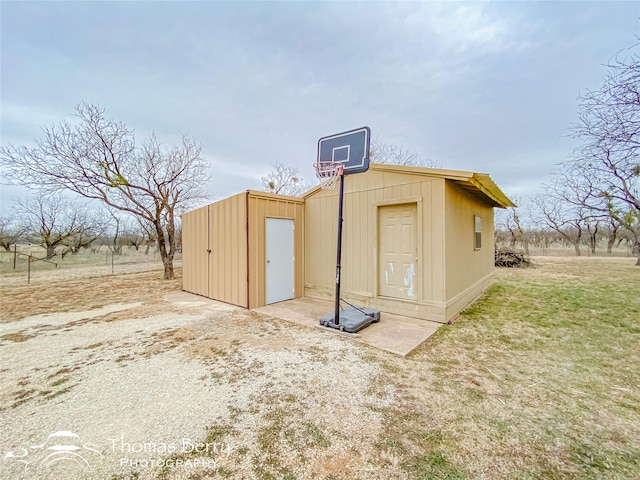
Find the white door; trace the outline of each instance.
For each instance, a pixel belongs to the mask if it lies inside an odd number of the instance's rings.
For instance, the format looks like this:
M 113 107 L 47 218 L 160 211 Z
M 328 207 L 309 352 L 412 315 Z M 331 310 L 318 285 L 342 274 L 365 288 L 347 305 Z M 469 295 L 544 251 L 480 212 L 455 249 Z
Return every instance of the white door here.
M 416 203 L 399 205 L 383 206 L 379 208 L 379 295 L 402 299 L 416 300 L 417 260 L 417 208 Z
M 294 298 L 294 224 L 293 220 L 287 219 L 266 218 L 266 303 L 270 304 Z

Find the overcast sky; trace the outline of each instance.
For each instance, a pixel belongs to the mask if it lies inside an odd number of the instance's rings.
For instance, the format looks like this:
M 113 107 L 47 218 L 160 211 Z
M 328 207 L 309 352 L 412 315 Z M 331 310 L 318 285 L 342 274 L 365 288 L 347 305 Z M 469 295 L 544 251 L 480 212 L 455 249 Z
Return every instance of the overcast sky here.
M 378 2 L 23 2 L 1 1 L 1 142 L 28 145 L 41 135 L 40 127 L 69 117 L 78 102 L 100 103 L 108 115 L 133 127 L 139 140 L 153 132 L 166 144 L 176 143 L 183 133 L 200 140 L 212 169 L 211 200 L 216 200 L 259 185 L 275 161 L 298 167 L 304 176 L 312 180 L 318 137 L 369 125 L 374 140 L 400 145 L 445 168 L 489 173 L 507 195 L 525 198 L 533 194 L 576 144 L 565 135 L 575 118 L 577 93 L 600 86 L 607 61 L 617 52 L 637 43 L 640 30 L 640 2 L 492 2 L 488 3 Z M 2 186 L 2 214 L 10 213 L 10 200 L 22 191 Z

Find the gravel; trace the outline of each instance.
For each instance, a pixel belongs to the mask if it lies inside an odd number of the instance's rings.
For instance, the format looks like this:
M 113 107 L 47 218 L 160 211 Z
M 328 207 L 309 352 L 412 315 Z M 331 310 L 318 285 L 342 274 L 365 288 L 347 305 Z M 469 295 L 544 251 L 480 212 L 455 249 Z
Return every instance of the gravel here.
M 382 410 L 395 404 L 394 389 L 377 381 L 382 369 L 377 352 L 344 338 L 308 329 L 225 304 L 183 295 L 167 296 L 162 314 L 157 314 L 158 305 L 149 305 L 149 317 L 140 303 L 121 303 L 90 311 L 40 315 L 1 325 L 0 408 L 0 452 L 4 458 L 0 470 L 0 478 L 101 479 L 264 478 L 268 476 L 296 478 L 367 478 L 402 477 L 391 461 L 385 475 L 371 465 L 376 459 L 375 448 L 361 448 L 375 444 L 383 428 Z M 46 450 L 55 443 L 77 446 L 75 450 Z M 49 460 L 70 457 L 47 466 Z M 52 451 L 56 455 L 43 462 Z

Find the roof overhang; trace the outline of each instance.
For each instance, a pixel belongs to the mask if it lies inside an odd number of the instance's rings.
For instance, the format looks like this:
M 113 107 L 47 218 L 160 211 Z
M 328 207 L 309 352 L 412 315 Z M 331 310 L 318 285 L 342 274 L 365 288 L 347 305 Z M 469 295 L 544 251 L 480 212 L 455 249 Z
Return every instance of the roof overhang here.
M 500 189 L 491 178 L 489 174 L 455 170 L 385 164 L 378 164 L 372 163 L 369 168 L 370 170 L 400 174 L 413 175 L 442 178 L 453 183 L 477 198 L 489 203 L 493 206 L 499 208 L 515 207 L 516 206 Z M 304 198 L 308 197 L 321 189 L 319 185 L 302 195 Z

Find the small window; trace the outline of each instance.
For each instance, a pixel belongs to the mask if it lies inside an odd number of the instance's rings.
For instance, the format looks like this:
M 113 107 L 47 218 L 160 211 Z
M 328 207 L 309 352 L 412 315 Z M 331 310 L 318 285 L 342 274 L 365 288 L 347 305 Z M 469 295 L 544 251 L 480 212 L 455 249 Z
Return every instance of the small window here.
M 477 216 L 474 216 L 474 247 L 476 250 L 481 249 L 482 239 L 482 222 L 481 217 Z

